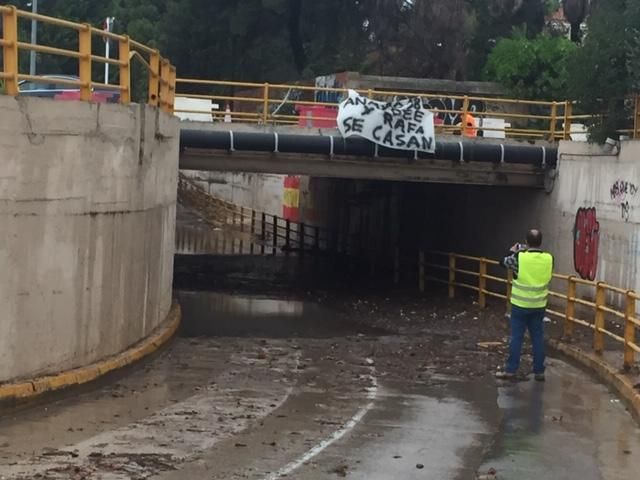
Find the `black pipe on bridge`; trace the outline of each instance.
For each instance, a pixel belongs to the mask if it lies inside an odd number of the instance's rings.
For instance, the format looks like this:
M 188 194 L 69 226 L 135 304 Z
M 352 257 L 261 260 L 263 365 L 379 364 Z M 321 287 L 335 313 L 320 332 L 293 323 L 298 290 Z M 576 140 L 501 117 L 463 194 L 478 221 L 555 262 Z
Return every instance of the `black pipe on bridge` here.
M 377 145 L 363 138 L 351 137 L 289 134 L 194 130 L 182 129 L 180 139 L 181 152 L 186 149 L 276 153 L 295 153 L 306 154 L 393 158 L 448 160 L 464 163 L 469 162 L 530 165 L 543 169 L 551 169 L 557 166 L 558 149 L 554 147 L 489 143 L 485 143 L 481 140 L 473 142 L 461 142 L 442 141 L 436 143 L 436 150 L 433 154 L 392 149 Z

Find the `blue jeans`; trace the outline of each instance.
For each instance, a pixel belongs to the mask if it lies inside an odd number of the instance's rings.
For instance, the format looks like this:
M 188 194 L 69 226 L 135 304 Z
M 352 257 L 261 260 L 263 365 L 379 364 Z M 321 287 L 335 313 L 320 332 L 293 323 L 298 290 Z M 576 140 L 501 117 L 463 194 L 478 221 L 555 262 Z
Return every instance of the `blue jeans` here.
M 534 363 L 534 374 L 543 374 L 545 370 L 544 331 L 544 323 L 545 309 L 529 309 L 518 307 L 512 304 L 511 321 L 511 335 L 509 349 L 509 356 L 506 365 L 506 372 L 515 374 L 520 366 L 521 351 L 525 333 L 524 331 L 528 329 L 532 344 Z

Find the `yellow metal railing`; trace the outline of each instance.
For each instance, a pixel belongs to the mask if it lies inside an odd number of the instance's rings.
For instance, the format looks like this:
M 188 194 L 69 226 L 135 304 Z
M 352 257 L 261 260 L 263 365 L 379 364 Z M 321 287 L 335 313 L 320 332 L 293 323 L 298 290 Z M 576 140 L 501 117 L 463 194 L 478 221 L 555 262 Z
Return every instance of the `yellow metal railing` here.
M 590 281 L 567 275 L 554 274 L 553 286 L 550 292 L 550 305 L 547 309 L 547 314 L 562 319 L 565 337 L 572 337 L 576 325 L 590 329 L 593 333 L 593 351 L 599 355 L 605 350 L 605 337 L 608 337 L 623 348 L 623 365 L 626 370 L 635 363 L 635 354 L 640 352 L 640 345 L 636 340 L 636 331 L 640 326 L 640 320 L 636 311 L 636 302 L 640 297 L 636 292 L 613 286 L 603 282 Z M 499 262 L 489 259 L 442 252 L 421 252 L 419 259 L 419 283 L 422 289 L 426 280 L 446 285 L 450 299 L 455 297 L 457 287 L 477 292 L 479 305 L 484 308 L 489 297 L 502 299 L 510 309 L 511 275 L 502 269 L 494 274 L 488 273 L 489 269 L 498 266 Z M 428 255 L 433 261 L 426 261 Z M 428 275 L 429 269 L 434 273 Z
M 134 58 L 138 59 L 146 68 L 148 75 L 148 89 L 147 104 L 160 107 L 163 111 L 172 112 L 175 94 L 176 70 L 167 59 L 162 58 L 157 50 L 138 43 L 127 36 L 111 33 L 87 24 L 81 24 L 20 10 L 12 6 L 0 6 L 0 13 L 2 17 L 2 36 L 0 40 L 3 56 L 2 70 L 0 76 L 4 83 L 4 94 L 15 96 L 20 93 L 19 81 L 25 80 L 37 83 L 52 83 L 52 79 L 45 76 L 24 74 L 19 71 L 19 56 L 21 52 L 30 51 L 51 55 L 77 59 L 78 63 L 78 80 L 56 78 L 53 82 L 59 84 L 78 89 L 80 100 L 89 101 L 96 98 L 94 94 L 95 89 L 112 90 L 119 93 L 119 102 L 125 104 L 131 102 L 131 65 Z M 35 45 L 19 41 L 19 21 L 24 19 L 31 20 L 63 29 L 76 31 L 78 36 L 78 46 L 75 50 L 43 45 Z M 92 67 L 94 63 L 109 64 L 117 67 L 118 84 L 110 84 L 106 78 L 104 84 L 93 77 Z M 92 50 L 93 38 L 101 38 L 117 43 L 117 58 L 108 58 L 95 54 Z
M 147 103 L 168 112 L 203 115 L 212 120 L 266 124 L 335 127 L 338 99 L 346 95 L 347 89 L 310 86 L 181 78 L 177 78 L 175 67 L 155 49 L 132 40 L 128 36 L 111 33 L 87 24 L 77 23 L 20 10 L 12 6 L 0 6 L 2 21 L 2 36 L 0 42 L 3 60 L 0 72 L 0 79 L 4 84 L 4 93 L 15 96 L 20 93 L 19 82 L 23 80 L 46 83 L 51 80 L 39 75 L 32 76 L 19 72 L 19 57 L 21 52 L 34 52 L 77 59 L 78 81 L 58 79 L 54 82 L 78 89 L 80 99 L 88 101 L 96 98 L 93 92 L 97 89 L 119 92 L 119 101 L 125 104 L 131 101 L 131 67 L 134 57 L 146 67 L 148 78 Z M 471 113 L 482 135 L 525 139 L 571 140 L 572 125 L 594 117 L 590 115 L 575 115 L 570 101 L 539 101 L 477 96 L 445 95 L 440 93 L 393 91 L 381 89 L 370 89 L 357 91 L 375 100 L 389 100 L 395 97 L 408 97 L 419 98 L 429 107 L 433 99 L 440 107 L 431 109 L 442 122 L 436 121 L 436 131 L 441 134 L 465 135 L 472 132 L 464 128 L 460 119 Z M 74 49 L 32 44 L 19 40 L 19 20 L 30 20 L 77 32 L 78 44 Z M 117 84 L 100 83 L 93 76 L 92 66 L 97 63 L 117 66 Z M 116 58 L 107 58 L 92 51 L 92 42 L 97 37 L 117 43 Z M 620 131 L 634 138 L 640 138 L 640 95 L 634 98 L 634 112 L 628 129 Z M 189 99 L 209 101 L 207 106 L 173 108 L 176 95 Z M 487 120 L 504 121 L 504 126 L 492 126 Z M 223 109 L 212 108 L 212 102 L 223 102 Z M 318 97 L 330 97 L 335 101 L 322 101 Z M 487 107 L 479 110 L 475 107 L 479 104 Z

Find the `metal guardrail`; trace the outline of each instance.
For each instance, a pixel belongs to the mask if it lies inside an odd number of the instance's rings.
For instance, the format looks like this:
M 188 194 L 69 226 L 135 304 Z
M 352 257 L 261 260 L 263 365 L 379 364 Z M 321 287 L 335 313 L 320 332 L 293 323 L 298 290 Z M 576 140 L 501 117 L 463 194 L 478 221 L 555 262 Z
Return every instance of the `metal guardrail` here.
M 18 84 L 22 80 L 45 83 L 51 81 L 42 76 L 24 74 L 19 71 L 19 54 L 28 51 L 77 59 L 79 81 L 56 79 L 57 83 L 79 88 L 79 99 L 86 101 L 92 100 L 92 89 L 97 87 L 120 92 L 119 102 L 127 105 L 131 100 L 131 65 L 134 57 L 146 67 L 148 74 L 148 104 L 169 112 L 206 115 L 214 120 L 283 125 L 305 125 L 308 121 L 335 124 L 335 110 L 338 102 L 317 101 L 316 95 L 335 96 L 346 95 L 347 89 L 298 85 L 240 82 L 185 78 L 176 78 L 176 68 L 155 49 L 132 40 L 128 36 L 111 33 L 87 24 L 72 22 L 17 9 L 13 6 L 0 6 L 2 21 L 2 36 L 0 42 L 3 59 L 0 80 L 4 82 L 4 93 L 14 96 L 20 94 Z M 506 138 L 560 140 L 571 140 L 572 125 L 581 120 L 591 119 L 593 115 L 574 115 L 572 101 L 541 101 L 475 96 L 445 95 L 439 93 L 395 91 L 379 89 L 357 90 L 372 99 L 387 100 L 397 96 L 419 98 L 427 103 L 431 99 L 438 99 L 440 106 L 451 107 L 431 109 L 437 114 L 450 121 L 436 124 L 436 131 L 441 134 L 470 135 L 475 129 L 466 130 L 458 120 L 470 113 L 475 117 L 478 130 L 486 135 L 495 132 Z M 25 19 L 76 31 L 78 36 L 78 47 L 73 49 L 20 42 L 18 22 Z M 194 108 L 173 109 L 176 95 L 188 98 L 233 104 L 231 111 Z M 92 63 L 110 64 L 118 68 L 118 84 L 100 83 L 92 75 Z M 107 58 L 92 52 L 92 41 L 96 36 L 118 43 L 117 58 Z M 620 131 L 634 138 L 640 138 L 640 95 L 634 98 L 635 108 L 631 128 Z M 503 127 L 478 124 L 487 119 L 510 121 L 512 125 Z M 492 105 L 491 111 L 475 111 L 473 106 L 478 103 Z M 325 109 L 312 114 L 311 121 L 300 109 Z M 200 88 L 204 93 L 195 93 Z
M 4 93 L 13 96 L 19 95 L 19 81 L 26 80 L 38 83 L 51 83 L 52 79 L 45 76 L 24 74 L 19 71 L 19 54 L 24 51 L 34 51 L 39 53 L 77 59 L 79 80 L 54 79 L 55 83 L 71 87 L 76 87 L 79 91 L 79 99 L 91 102 L 93 88 L 118 91 L 120 103 L 127 104 L 131 102 L 131 67 L 134 57 L 145 66 L 148 73 L 148 93 L 147 104 L 158 107 L 167 112 L 172 112 L 175 94 L 176 69 L 168 59 L 161 57 L 159 51 L 132 40 L 128 36 L 111 33 L 87 24 L 81 24 L 20 10 L 13 6 L 0 6 L 0 13 L 2 17 L 2 36 L 0 42 L 2 48 L 3 60 L 0 78 L 4 83 Z M 73 50 L 44 45 L 35 45 L 20 41 L 18 23 L 22 19 L 32 20 L 64 29 L 76 31 L 78 36 L 78 47 Z M 92 67 L 93 63 L 107 63 L 118 68 L 118 84 L 100 83 L 93 76 Z M 95 54 L 92 50 L 92 41 L 97 37 L 118 43 L 117 58 L 108 58 Z
M 550 305 L 547 309 L 547 314 L 562 319 L 565 337 L 572 337 L 576 325 L 593 330 L 593 350 L 600 355 L 604 350 L 606 336 L 623 347 L 623 367 L 628 370 L 634 363 L 636 353 L 640 353 L 640 345 L 636 340 L 636 329 L 640 328 L 640 320 L 636 311 L 636 302 L 640 297 L 634 290 L 627 290 L 601 282 L 583 280 L 574 276 L 554 274 L 553 285 L 561 285 L 561 291 L 550 290 Z M 421 252 L 418 260 L 419 266 L 419 283 L 422 290 L 426 281 L 447 285 L 450 299 L 455 297 L 457 288 L 464 288 L 477 292 L 479 305 L 484 308 L 488 297 L 494 297 L 505 301 L 509 309 L 512 279 L 510 271 L 505 274 L 503 269 L 495 275 L 488 274 L 488 269 L 499 264 L 496 260 L 441 252 Z M 436 275 L 427 275 L 427 268 L 446 274 L 446 278 Z M 502 285 L 502 291 L 496 291 L 495 284 Z M 427 255 L 437 260 L 430 262 L 426 261 Z M 578 296 L 578 289 L 583 290 L 582 298 Z M 468 283 L 470 278 L 474 278 L 473 283 Z M 594 302 L 584 298 L 595 298 Z M 461 263 L 468 267 L 461 269 Z M 583 318 L 578 317 L 578 309 Z M 622 323 L 616 327 L 615 321 Z M 437 259 L 445 260 L 438 263 Z
M 177 95 L 184 98 L 224 103 L 230 107 L 217 110 L 211 108 L 175 109 L 176 113 L 205 115 L 214 120 L 245 123 L 281 125 L 296 125 L 315 124 L 335 126 L 338 101 L 333 102 L 315 101 L 316 95 L 321 94 L 346 97 L 347 89 L 288 84 L 277 84 L 179 78 L 176 82 Z M 439 93 L 396 91 L 380 89 L 354 90 L 374 100 L 388 101 L 395 97 L 417 98 L 426 103 L 436 98 L 440 104 L 459 105 L 461 108 L 429 109 L 437 115 L 450 119 L 463 119 L 469 113 L 475 118 L 478 130 L 484 133 L 498 132 L 506 138 L 560 140 L 571 140 L 572 125 L 582 120 L 592 119 L 592 115 L 574 115 L 572 101 L 544 101 L 512 99 L 500 97 L 445 95 Z M 468 135 L 461 121 L 452 124 L 436 124 L 436 132 L 443 134 Z M 633 129 L 624 131 L 636 138 L 640 138 L 640 97 L 636 97 Z M 498 119 L 513 122 L 513 126 L 495 127 L 480 125 L 479 120 Z M 491 111 L 473 111 L 473 104 L 491 105 Z M 315 108 L 322 110 L 306 118 L 302 110 Z M 290 110 L 288 114 L 278 113 L 284 108 Z M 194 93 L 195 89 L 207 93 Z

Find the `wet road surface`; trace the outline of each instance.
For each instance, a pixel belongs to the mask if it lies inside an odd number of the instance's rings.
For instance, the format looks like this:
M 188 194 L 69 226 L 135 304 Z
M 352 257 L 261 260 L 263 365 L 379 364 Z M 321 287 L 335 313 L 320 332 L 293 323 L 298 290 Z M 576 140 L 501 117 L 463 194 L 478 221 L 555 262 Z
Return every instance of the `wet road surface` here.
M 274 480 L 279 478 L 324 479 L 472 479 L 494 467 L 500 479 L 635 479 L 640 469 L 640 430 L 613 395 L 581 371 L 552 358 L 546 383 L 527 382 L 496 384 L 490 374 L 477 378 L 444 375 L 428 365 L 419 381 L 406 376 L 396 354 L 412 349 L 419 363 L 424 340 L 416 336 L 393 335 L 353 324 L 329 308 L 292 299 L 200 292 L 179 292 L 185 323 L 182 336 L 155 358 L 124 376 L 82 393 L 70 393 L 52 403 L 17 411 L 3 411 L 0 420 L 0 479 L 241 479 Z

